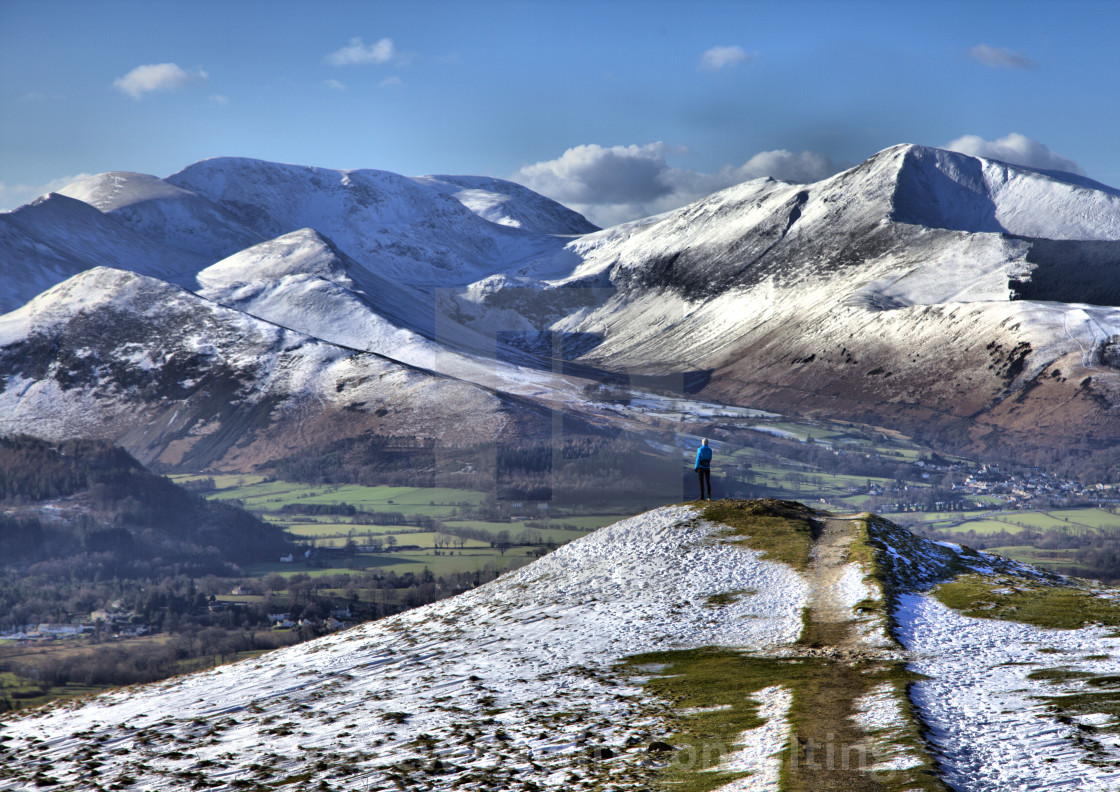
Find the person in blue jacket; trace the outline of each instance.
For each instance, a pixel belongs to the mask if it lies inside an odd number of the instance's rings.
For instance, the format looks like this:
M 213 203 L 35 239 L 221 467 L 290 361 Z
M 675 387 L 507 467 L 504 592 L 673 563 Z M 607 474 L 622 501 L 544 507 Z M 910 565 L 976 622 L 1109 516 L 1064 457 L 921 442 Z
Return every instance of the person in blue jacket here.
M 707 494 L 706 499 L 711 501 L 711 489 L 710 466 L 713 454 L 712 449 L 710 448 L 708 439 L 703 439 L 702 443 L 697 451 L 694 469 L 698 474 L 700 487 L 700 499 L 705 500 L 705 490 Z

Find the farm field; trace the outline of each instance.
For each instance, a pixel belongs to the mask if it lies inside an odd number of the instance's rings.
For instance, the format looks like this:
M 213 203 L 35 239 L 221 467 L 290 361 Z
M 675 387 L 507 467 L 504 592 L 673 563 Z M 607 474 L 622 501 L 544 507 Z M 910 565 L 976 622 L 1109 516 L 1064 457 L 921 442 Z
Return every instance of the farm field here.
M 1102 508 L 1081 508 L 1077 509 L 982 511 L 943 513 L 908 513 L 906 522 L 952 533 L 962 533 L 975 532 L 979 534 L 1007 532 L 1014 533 L 1030 530 L 1043 532 L 1054 530 L 1074 535 L 1097 531 L 1114 532 L 1120 533 L 1120 515 Z
M 629 516 L 629 512 L 593 514 L 553 514 L 533 507 L 533 519 L 484 519 L 478 515 L 486 510 L 487 494 L 461 489 L 346 485 L 337 486 L 304 484 L 249 476 L 172 476 L 179 484 L 212 477 L 216 489 L 204 493 L 210 499 L 236 501 L 268 522 L 284 527 L 294 538 L 304 540 L 319 548 L 343 548 L 352 540 L 357 551 L 348 557 L 302 558 L 297 553 L 291 563 L 276 561 L 247 565 L 244 572 L 255 578 L 274 573 L 289 575 L 301 573 L 314 577 L 375 569 L 400 574 L 430 570 L 433 575 L 477 571 L 489 566 L 498 570 L 517 568 L 548 550 Z M 352 506 L 356 514 L 303 514 L 283 509 L 291 505 L 347 511 Z M 420 546 L 418 551 L 368 552 L 365 548 L 374 543 L 382 546 Z M 508 543 L 503 552 L 498 543 Z M 461 531 L 471 535 L 452 536 Z
M 1066 550 L 1045 550 L 1027 546 L 989 547 L 987 551 L 1001 556 L 1044 568 L 1056 566 L 1061 567 L 1063 571 L 1075 570 L 1074 574 L 1079 574 L 1079 570 L 1084 571 L 1088 569 L 1085 565 L 1077 563 L 1072 551 Z

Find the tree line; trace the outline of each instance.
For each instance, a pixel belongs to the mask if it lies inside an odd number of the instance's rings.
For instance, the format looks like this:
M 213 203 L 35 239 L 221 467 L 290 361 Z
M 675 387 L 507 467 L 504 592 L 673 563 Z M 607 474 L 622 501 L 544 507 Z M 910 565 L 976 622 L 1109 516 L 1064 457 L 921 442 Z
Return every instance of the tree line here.
M 0 565 L 30 568 L 43 563 L 52 574 L 85 577 L 98 575 L 160 577 L 175 573 L 175 568 L 195 574 L 228 573 L 231 564 L 274 557 L 290 546 L 282 530 L 266 523 L 232 504 L 208 501 L 147 470 L 122 449 L 103 442 L 83 441 L 52 443 L 26 436 L 0 438 L 0 503 L 10 506 L 13 513 L 0 518 Z M 46 520 L 40 507 L 43 502 L 64 499 Z

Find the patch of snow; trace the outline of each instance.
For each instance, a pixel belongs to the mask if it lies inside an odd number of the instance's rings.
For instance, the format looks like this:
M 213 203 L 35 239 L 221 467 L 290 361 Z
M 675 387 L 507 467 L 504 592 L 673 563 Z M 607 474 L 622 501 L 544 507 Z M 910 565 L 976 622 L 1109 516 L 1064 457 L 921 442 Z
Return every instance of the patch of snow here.
M 891 683 L 885 683 L 876 687 L 854 702 L 855 714 L 851 717 L 857 726 L 870 735 L 872 745 L 869 754 L 875 761 L 868 769 L 873 772 L 886 772 L 910 768 L 923 764 L 924 758 L 910 747 L 896 745 L 891 740 L 892 735 L 909 730 L 911 725 L 902 707 L 902 698 L 906 695 Z
M 396 616 L 215 670 L 13 717 L 4 723 L 5 744 L 25 760 L 48 759 L 61 783 L 73 783 L 81 776 L 80 747 L 94 751 L 106 778 L 128 773 L 147 789 L 179 789 L 182 782 L 174 773 L 198 761 L 214 762 L 207 775 L 224 783 L 253 776 L 252 765 L 266 765 L 280 777 L 315 771 L 315 761 L 329 754 L 331 767 L 350 766 L 350 775 L 331 777 L 331 787 L 350 790 L 382 788 L 406 759 L 429 764 L 437 758 L 458 770 L 424 779 L 443 790 L 463 773 L 510 772 L 550 788 L 563 788 L 570 772 L 604 780 L 645 759 L 644 741 L 664 738 L 667 726 L 634 677 L 620 682 L 612 667 L 619 659 L 640 652 L 717 644 L 732 647 L 781 646 L 798 639 L 808 586 L 797 572 L 738 545 L 717 540 L 718 526 L 700 521 L 690 507 L 665 507 L 610 526 L 566 545 L 530 565 L 468 593 Z M 779 750 L 789 693 L 764 692 L 768 726 L 745 740 L 762 759 Z M 734 590 L 757 591 L 716 610 L 705 605 L 710 596 Z M 588 746 L 607 745 L 623 752 L 610 761 L 587 762 Z M 165 739 L 186 741 L 186 761 L 162 746 Z M 488 789 L 484 780 L 464 788 Z
M 1120 653 L 1120 638 L 1108 629 L 1090 627 L 1076 630 L 1051 630 L 1015 622 L 968 618 L 926 595 L 901 595 L 896 613 L 899 639 L 915 656 L 909 668 L 928 677 L 911 686 L 911 697 L 930 729 L 932 739 L 939 749 L 946 781 L 960 792 L 1004 792 L 1008 790 L 1109 789 L 1120 783 L 1120 735 L 1099 731 L 1093 739 L 1100 753 L 1092 757 L 1084 746 L 1082 732 L 1072 724 L 1060 722 L 1042 698 L 1082 690 L 1084 685 L 1076 681 L 1061 683 L 1027 677 L 1034 670 L 1057 666 L 1098 674 L 1115 672 L 1115 661 L 1090 661 L 1082 658 L 1104 652 L 1113 655 Z
M 751 430 L 778 437 L 797 440 L 805 442 L 804 438 L 794 432 L 762 424 L 749 426 Z
M 737 750 L 714 768 L 714 772 L 744 772 L 752 775 L 719 787 L 716 792 L 778 792 L 780 779 L 781 761 L 780 753 L 786 748 L 790 734 L 789 712 L 794 694 L 783 686 L 772 686 L 752 693 L 750 698 L 759 703 L 758 716 L 766 721 L 762 726 L 743 731 L 736 740 Z

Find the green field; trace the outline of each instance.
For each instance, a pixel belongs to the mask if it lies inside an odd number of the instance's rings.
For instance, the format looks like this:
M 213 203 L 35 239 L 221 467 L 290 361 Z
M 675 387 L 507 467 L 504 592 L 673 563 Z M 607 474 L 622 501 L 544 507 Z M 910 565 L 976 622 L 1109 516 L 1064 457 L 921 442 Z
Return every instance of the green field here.
M 359 548 L 373 538 L 385 542 L 390 535 L 397 545 L 418 545 L 421 551 L 381 553 L 359 552 L 348 558 L 329 557 L 309 563 L 297 553 L 293 563 L 265 562 L 244 566 L 246 574 L 257 578 L 274 572 L 287 576 L 301 573 L 316 577 L 375 569 L 400 574 L 428 569 L 434 574 L 477 571 L 490 565 L 501 570 L 526 564 L 541 552 L 580 537 L 593 530 L 625 518 L 629 513 L 595 514 L 570 514 L 561 509 L 541 510 L 530 504 L 519 509 L 532 512 L 533 527 L 525 519 L 496 521 L 464 517 L 464 510 L 474 511 L 488 499 L 484 493 L 460 489 L 346 485 L 342 486 L 309 485 L 250 476 L 213 476 L 217 489 L 206 493 L 209 499 L 234 500 L 267 521 L 285 528 L 294 538 L 312 541 L 318 547 L 343 547 L 351 537 Z M 349 515 L 305 515 L 281 511 L 287 504 L 330 505 L 346 504 L 367 513 L 398 513 L 407 518 L 427 517 L 439 520 L 448 529 L 444 533 L 410 525 L 364 524 Z M 458 527 L 484 531 L 491 539 L 454 537 L 452 544 L 436 549 L 436 537 L 446 537 Z M 510 545 L 504 553 L 490 545 L 504 531 L 514 543 L 527 531 L 539 542 L 535 546 Z M 181 482 L 209 477 L 192 475 L 171 477 Z M 575 526 L 578 530 L 568 530 L 559 526 Z
M 967 521 L 959 524 L 947 526 L 944 530 L 951 534 L 956 534 L 974 532 L 978 534 L 996 534 L 1004 532 L 1016 532 L 1022 529 L 1005 520 L 995 519 L 980 519 Z
M 1076 563 L 1072 551 L 1062 550 L 1042 550 L 1029 546 L 1005 546 L 989 548 L 987 551 L 1004 557 L 1041 567 L 1056 566 L 1064 568 L 1085 569 L 1083 565 Z
M 1120 513 L 1116 513 L 1100 508 L 1085 508 L 1081 509 L 1055 510 L 1049 512 L 1049 514 L 1060 520 L 1067 521 L 1071 524 L 1096 529 L 1107 529 L 1120 531 Z
M 1095 531 L 1120 532 L 1120 515 L 1098 508 L 1083 508 L 1045 511 L 1018 510 L 942 513 L 908 513 L 911 522 L 919 522 L 927 527 L 952 533 L 967 533 L 988 534 L 1004 532 L 1017 533 L 1025 530 L 1046 531 L 1055 530 L 1066 534 L 1077 535 Z

